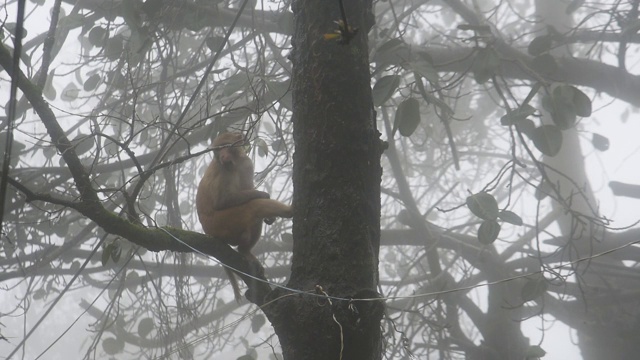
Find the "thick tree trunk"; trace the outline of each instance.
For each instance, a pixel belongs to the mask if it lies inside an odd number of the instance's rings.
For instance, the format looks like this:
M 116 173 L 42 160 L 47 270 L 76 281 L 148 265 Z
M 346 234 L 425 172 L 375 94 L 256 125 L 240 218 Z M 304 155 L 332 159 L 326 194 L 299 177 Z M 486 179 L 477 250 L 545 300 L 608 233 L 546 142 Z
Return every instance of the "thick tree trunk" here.
M 361 30 L 346 44 L 322 36 L 337 29 L 335 21 L 342 19 L 339 0 L 299 0 L 293 2 L 295 25 L 291 58 L 293 65 L 294 136 L 295 146 L 293 182 L 294 186 L 294 243 L 290 287 L 312 292 L 319 286 L 330 296 L 345 299 L 376 298 L 377 273 L 380 230 L 380 214 L 381 148 L 372 105 L 367 40 L 367 33 L 373 21 L 371 0 L 344 1 L 348 24 Z M 279 337 L 285 359 L 381 359 L 381 338 L 380 323 L 384 305 L 379 301 L 352 301 L 290 294 L 287 290 L 275 290 L 272 299 L 284 296 L 264 308 Z

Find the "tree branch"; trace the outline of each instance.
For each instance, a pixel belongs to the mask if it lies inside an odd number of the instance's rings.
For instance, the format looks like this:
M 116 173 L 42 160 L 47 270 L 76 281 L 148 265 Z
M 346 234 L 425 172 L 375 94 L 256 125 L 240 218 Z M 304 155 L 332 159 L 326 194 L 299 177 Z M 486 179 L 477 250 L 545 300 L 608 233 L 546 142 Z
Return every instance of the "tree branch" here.
M 80 161 L 73 146 L 62 129 L 48 103 L 43 99 L 41 90 L 34 85 L 21 71 L 13 71 L 11 54 L 4 44 L 0 44 L 0 65 L 8 72 L 11 77 L 18 76 L 19 87 L 31 104 L 45 126 L 49 135 L 68 166 L 81 197 L 80 202 L 73 202 L 44 195 L 35 194 L 25 187 L 16 187 L 35 200 L 49 201 L 72 208 L 93 221 L 108 233 L 120 236 L 151 251 L 161 251 L 165 250 L 181 252 L 193 252 L 192 248 L 214 257 L 230 267 L 264 280 L 264 276 L 260 267 L 250 263 L 223 241 L 203 234 L 171 228 L 165 230 L 157 228 L 153 229 L 144 227 L 122 218 L 104 208 L 96 192 L 91 186 L 89 174 Z M 270 286 L 263 282 L 259 282 L 244 275 L 240 275 L 250 288 L 251 292 L 250 300 L 257 304 L 261 304 L 264 297 L 270 290 Z
M 540 79 L 550 82 L 564 82 L 570 84 L 589 87 L 598 92 L 602 92 L 640 108 L 640 97 L 636 94 L 640 93 L 640 75 L 635 75 L 622 71 L 618 67 L 589 59 L 555 58 L 558 66 L 557 70 L 549 74 L 538 74 L 531 70 L 533 58 L 503 43 L 495 43 L 496 49 L 502 57 L 500 75 L 506 78 L 524 80 L 538 81 Z M 393 53 L 376 53 L 373 60 L 379 64 L 402 65 L 409 61 L 420 59 L 426 54 L 432 58 L 434 67 L 440 72 L 465 72 L 470 70 L 474 59 L 472 55 L 474 49 L 462 47 L 421 47 L 404 44 L 397 47 Z

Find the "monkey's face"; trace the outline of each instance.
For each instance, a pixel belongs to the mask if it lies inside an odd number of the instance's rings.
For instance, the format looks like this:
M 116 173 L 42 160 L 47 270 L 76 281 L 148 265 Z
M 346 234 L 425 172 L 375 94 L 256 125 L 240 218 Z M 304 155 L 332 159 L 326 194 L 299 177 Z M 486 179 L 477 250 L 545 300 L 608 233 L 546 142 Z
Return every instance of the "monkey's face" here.
M 221 133 L 213 142 L 213 147 L 222 147 L 214 151 L 216 161 L 225 168 L 230 169 L 246 155 L 243 152 L 244 136 L 240 133 Z
M 215 157 L 219 164 L 226 168 L 232 168 L 237 159 L 239 159 L 240 154 L 239 152 L 241 149 L 237 147 L 226 147 L 215 151 Z

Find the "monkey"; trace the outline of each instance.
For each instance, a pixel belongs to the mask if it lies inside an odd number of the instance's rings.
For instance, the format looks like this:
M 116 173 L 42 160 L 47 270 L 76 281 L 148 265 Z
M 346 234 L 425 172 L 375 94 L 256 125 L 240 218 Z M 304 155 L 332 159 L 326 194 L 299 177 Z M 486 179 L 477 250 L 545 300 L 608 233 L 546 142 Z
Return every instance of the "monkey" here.
M 244 150 L 245 140 L 241 133 L 222 133 L 215 138 L 212 144 L 214 151 L 214 158 L 207 168 L 199 184 L 196 195 L 196 207 L 199 219 L 205 233 L 223 240 L 229 245 L 237 247 L 237 251 L 251 262 L 258 261 L 250 251 L 257 242 L 261 234 L 263 220 L 268 224 L 272 223 L 275 217 L 293 218 L 293 212 L 290 206 L 270 198 L 269 194 L 255 189 L 253 177 L 254 173 L 253 163 Z M 225 267 L 228 276 L 234 291 L 235 299 L 239 302 L 241 298 L 240 290 L 233 272 Z

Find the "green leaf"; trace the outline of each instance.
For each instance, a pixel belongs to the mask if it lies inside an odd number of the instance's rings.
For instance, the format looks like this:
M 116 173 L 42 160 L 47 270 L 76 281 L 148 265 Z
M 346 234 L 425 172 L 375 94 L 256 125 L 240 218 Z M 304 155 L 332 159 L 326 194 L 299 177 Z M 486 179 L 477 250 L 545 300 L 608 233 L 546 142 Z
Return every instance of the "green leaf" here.
M 272 148 L 274 152 L 278 152 L 283 151 L 286 149 L 286 143 L 282 138 L 278 138 L 272 142 L 271 147 Z
M 546 351 L 541 348 L 541 347 L 537 345 L 533 345 L 526 349 L 525 354 L 525 359 L 535 359 L 543 357 L 546 355 Z
M 66 85 L 61 94 L 61 100 L 67 101 L 71 101 L 76 100 L 79 94 L 79 90 L 75 84 L 74 83 L 70 83 Z
M 95 46 L 101 46 L 107 37 L 107 30 L 99 26 L 96 26 L 89 31 L 88 35 L 88 39 L 91 44 Z
M 14 36 L 16 35 L 16 30 L 17 26 L 16 23 L 12 22 L 8 23 L 6 23 L 4 24 L 4 28 L 11 34 Z M 22 37 L 23 39 L 27 37 L 28 33 L 28 32 L 26 28 L 23 28 L 22 31 Z
M 272 81 L 266 83 L 269 91 L 268 95 L 269 103 L 274 101 L 278 101 L 283 107 L 289 110 L 293 109 L 292 100 L 292 95 L 290 89 L 290 80 L 279 82 Z
M 438 107 L 443 113 L 443 117 L 448 117 L 454 114 L 454 110 L 445 102 L 436 97 L 429 93 L 424 93 L 426 94 L 421 94 L 423 95 L 423 99 L 429 104 L 433 104 L 433 105 Z
M 72 272 L 77 272 L 80 268 L 81 265 L 79 261 L 75 260 L 74 260 L 69 268 Z
M 548 286 L 546 280 L 543 276 L 539 276 L 534 279 L 528 279 L 521 290 L 521 296 L 522 300 L 526 302 L 534 300 L 542 296 L 546 291 Z
M 527 49 L 529 54 L 533 56 L 537 56 L 549 51 L 552 47 L 553 39 L 551 35 L 544 35 L 536 37 L 532 40 Z
M 136 30 L 132 29 L 131 34 L 128 41 L 126 45 L 127 53 L 129 57 L 129 64 L 137 64 L 141 62 L 147 50 L 150 49 L 152 42 L 151 38 L 149 36 L 148 32 Z
M 86 153 L 92 149 L 94 145 L 93 138 L 85 134 L 80 133 L 71 141 L 74 146 L 75 151 L 77 155 L 81 155 Z
M 439 78 L 437 70 L 433 67 L 432 63 L 424 59 L 420 59 L 420 60 L 409 63 L 409 67 L 415 72 L 422 76 L 434 84 L 439 82 Z
M 218 51 L 225 41 L 225 38 L 221 36 L 212 36 L 214 37 L 209 37 L 205 39 L 205 43 L 208 48 L 212 51 L 214 52 Z
M 528 135 L 531 139 L 538 150 L 548 156 L 553 156 L 557 155 L 561 148 L 563 139 L 561 131 L 557 126 L 551 125 L 543 125 L 537 128 L 536 128 Z
M 485 220 L 480 226 L 478 232 L 478 238 L 479 242 L 485 245 L 492 244 L 497 238 L 501 229 L 500 225 L 497 221 L 493 220 Z
M 484 220 L 496 220 L 498 216 L 499 211 L 497 201 L 492 195 L 485 192 L 481 192 L 467 197 L 466 202 L 467 206 L 473 214 L 480 218 Z
M 241 72 L 229 77 L 226 81 L 223 92 L 224 96 L 228 96 L 244 88 L 248 84 L 250 79 L 247 73 Z
M 54 69 L 50 71 L 50 72 L 45 83 L 44 89 L 43 90 L 43 94 L 47 99 L 52 101 L 56 99 L 57 93 L 56 89 L 53 85 L 53 81 L 52 80 L 55 76 L 55 69 Z
M 523 225 L 523 221 L 518 215 L 511 211 L 507 210 L 504 210 L 499 212 L 498 217 L 502 220 L 508 223 L 519 226 Z
M 570 128 L 574 126 L 577 120 L 575 108 L 571 103 L 560 101 L 556 98 L 550 97 L 543 97 L 543 106 L 550 112 L 553 121 L 560 129 L 565 130 Z
M 255 144 L 258 154 L 260 157 L 264 157 L 268 155 L 269 151 L 268 150 L 268 146 L 266 142 L 263 139 L 259 138 L 257 140 L 256 138 Z
M 592 143 L 594 147 L 595 148 L 600 151 L 604 151 L 608 150 L 610 145 L 609 140 L 608 138 L 604 136 L 597 133 L 593 133 L 592 138 Z
M 44 289 L 40 288 L 42 289 L 37 289 L 33 294 L 32 296 L 33 300 L 39 300 L 45 298 L 45 297 L 47 294 L 47 293 Z
M 280 98 L 284 96 L 288 93 L 290 93 L 290 80 L 286 80 L 280 82 L 274 81 L 270 81 L 266 82 L 267 87 L 270 93 L 274 95 L 276 99 Z
M 58 151 L 54 146 L 47 146 L 42 150 L 42 154 L 48 159 L 51 160 L 56 153 L 57 155 Z
M 122 55 L 124 48 L 124 40 L 121 35 L 117 35 L 112 38 L 108 40 L 104 49 L 104 54 L 109 60 L 114 61 L 119 59 Z
M 292 244 L 293 242 L 293 238 L 292 233 L 285 233 L 287 232 L 280 234 L 282 242 L 286 244 Z
M 491 48 L 481 48 L 477 53 L 473 64 L 472 69 L 474 73 L 474 78 L 478 84 L 483 84 L 494 76 L 498 70 L 500 66 L 500 59 L 495 51 Z
M 398 261 L 398 257 L 396 254 L 396 252 L 387 252 L 384 256 L 384 260 L 389 263 L 394 263 Z
M 96 73 L 97 74 L 95 74 L 91 76 L 84 82 L 83 87 L 85 91 L 91 91 L 95 89 L 98 85 L 101 79 L 100 75 Z
M 267 322 L 266 321 L 265 317 L 261 314 L 259 314 L 252 317 L 251 322 L 251 328 L 253 333 L 258 333 L 263 325 Z
M 60 222 L 56 222 L 53 227 L 53 231 L 57 236 L 65 238 L 68 234 L 69 228 L 69 222 L 65 222 L 61 221 Z
M 79 13 L 72 13 L 67 16 L 61 17 L 58 22 L 59 27 L 64 27 L 68 29 L 75 28 L 82 26 L 86 21 L 86 15 Z
M 228 124 L 232 124 L 239 123 L 243 121 L 249 116 L 251 115 L 251 110 L 246 107 L 239 108 L 233 109 L 227 112 L 223 115 L 216 116 L 216 121 L 220 121 L 220 122 Z
M 154 18 L 163 7 L 164 5 L 162 1 L 146 1 L 142 4 L 140 8 L 142 12 L 147 14 L 146 15 L 150 18 Z
M 190 14 L 188 19 L 185 23 L 185 28 L 192 31 L 197 32 L 201 30 L 207 26 L 211 26 L 211 19 L 210 15 L 206 12 L 202 11 L 198 11 Z
M 124 349 L 124 342 L 115 338 L 109 337 L 110 338 L 105 338 L 102 342 L 102 346 L 104 351 L 109 355 L 114 355 L 120 352 Z
M 26 101 L 17 101 L 16 105 L 15 114 L 15 118 L 17 119 L 22 118 L 27 110 L 31 109 L 31 105 L 30 102 Z M 5 110 L 8 110 L 10 102 L 9 99 L 5 104 Z M 0 148 L 4 149 L 4 144 L 0 144 Z
M 535 193 L 534 195 L 537 200 L 542 200 L 552 193 L 553 190 L 551 186 L 548 182 L 543 180 L 536 188 Z
M 640 31 L 640 19 L 636 18 L 634 19 L 628 19 L 630 20 L 624 22 L 624 26 L 622 28 L 622 36 L 631 36 L 635 34 L 639 31 Z
M 112 243 L 111 258 L 113 261 L 113 262 L 117 264 L 119 261 L 121 254 L 122 249 L 117 242 Z
M 577 116 L 586 117 L 591 115 L 592 109 L 591 101 L 588 96 L 574 86 L 566 85 L 557 85 L 553 90 L 550 96 L 543 97 L 543 107 L 549 111 L 555 124 L 563 130 L 573 127 L 575 125 Z
M 524 119 L 516 124 L 516 129 L 524 134 L 528 136 L 536 129 L 535 124 L 532 120 L 528 119 Z
M 108 244 L 110 245 L 105 246 L 102 253 L 101 260 L 102 266 L 106 266 L 110 257 L 111 257 L 112 244 Z
M 150 334 L 154 327 L 154 324 L 152 319 L 148 317 L 141 320 L 138 325 L 138 333 L 141 338 L 145 338 Z
M 410 98 L 400 103 L 396 111 L 392 136 L 395 135 L 396 130 L 399 130 L 401 135 L 407 137 L 411 136 L 416 129 L 420 122 L 420 108 L 418 100 L 414 98 Z
M 390 99 L 395 92 L 399 85 L 400 81 L 400 75 L 389 75 L 381 78 L 377 81 L 372 90 L 373 102 L 374 106 L 379 106 L 383 105 L 386 101 Z
M 592 110 L 592 104 L 590 98 L 584 93 L 580 90 L 573 86 L 569 86 L 573 91 L 573 96 L 572 100 L 575 107 L 576 113 L 578 116 L 585 117 L 591 116 Z
M 405 44 L 401 39 L 397 38 L 393 38 L 379 46 L 377 50 L 377 52 L 391 52 L 395 51 L 398 47 L 406 45 Z
M 502 116 L 500 121 L 502 126 L 508 126 L 519 123 L 524 120 L 529 116 L 535 113 L 536 109 L 529 104 L 525 104 L 520 107 L 509 112 L 506 115 Z
M 387 68 L 386 64 L 396 64 L 399 62 L 406 63 L 408 60 L 413 58 L 414 54 L 408 45 L 401 40 L 396 38 L 394 38 L 384 43 L 376 49 L 372 60 L 376 63 L 376 67 L 380 70 Z
M 138 290 L 137 289 L 141 282 L 140 277 L 137 272 L 133 271 L 132 271 L 127 274 L 125 283 L 126 285 L 127 290 L 128 290 L 133 293 L 134 293 Z
M 411 227 L 412 225 L 411 217 L 407 209 L 401 209 L 397 216 L 397 220 L 400 224 Z
M 130 29 L 137 29 L 141 26 L 142 22 L 139 12 L 139 5 L 136 0 L 123 0 L 121 4 L 121 14 Z

